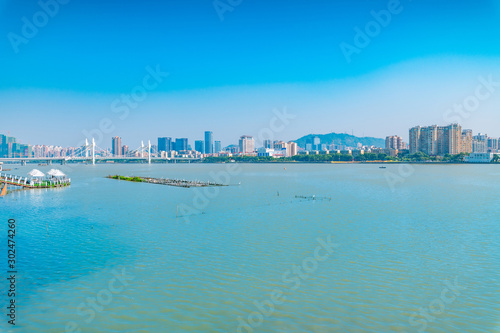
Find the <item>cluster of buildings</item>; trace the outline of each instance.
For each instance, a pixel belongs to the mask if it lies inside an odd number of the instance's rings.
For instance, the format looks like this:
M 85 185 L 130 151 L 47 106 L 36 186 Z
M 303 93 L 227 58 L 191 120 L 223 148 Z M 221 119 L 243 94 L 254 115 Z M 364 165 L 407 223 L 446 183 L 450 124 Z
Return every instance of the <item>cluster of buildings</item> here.
M 219 154 L 222 150 L 221 141 L 214 141 L 213 132 L 207 130 L 204 134 L 204 140 L 195 140 L 194 149 L 189 144 L 187 138 L 178 138 L 174 140 L 169 137 L 162 137 L 158 138 L 158 143 L 156 150 L 158 153 L 159 157 L 173 157 L 177 156 L 190 157 L 200 157 L 204 155 L 214 155 Z
M 157 141 L 157 145 L 152 145 L 151 148 L 152 155 L 163 158 L 183 157 L 186 158 L 199 158 L 207 156 L 220 156 L 238 154 L 255 154 L 255 143 L 253 137 L 244 135 L 240 138 L 239 145 L 231 145 L 223 149 L 220 141 L 214 139 L 213 132 L 207 130 L 204 134 L 204 140 L 195 140 L 193 148 L 187 138 L 158 137 Z M 122 140 L 119 136 L 112 138 L 112 148 L 110 153 L 116 156 L 143 156 L 144 152 L 137 150 L 130 150 L 128 146 L 122 144 Z
M 54 158 L 61 157 L 74 156 L 78 148 L 68 147 L 69 148 L 58 146 L 48 145 L 36 145 L 31 147 L 32 153 L 32 157 L 56 157 Z
M 492 161 L 494 155 L 499 153 L 499 138 L 493 138 L 481 133 L 474 135 L 472 130 L 464 129 L 458 124 L 452 124 L 447 126 L 439 126 L 435 125 L 424 127 L 418 126 L 414 127 L 409 130 L 409 136 L 410 140 L 409 149 L 410 154 L 422 152 L 430 156 L 454 155 L 464 153 L 469 154 L 465 161 L 474 162 Z
M 296 142 L 290 141 L 291 142 L 278 141 L 264 140 L 263 147 L 257 149 L 257 156 L 262 157 L 289 157 L 294 156 L 299 154 L 299 148 Z
M 311 155 L 318 154 L 316 155 L 331 154 L 338 154 L 351 155 L 355 157 L 369 153 L 374 153 L 378 154 L 383 153 L 389 155 L 389 150 L 374 146 L 369 146 L 358 143 L 355 147 L 342 144 L 337 144 L 334 142 L 327 143 L 321 142 L 320 136 L 314 136 L 307 139 L 305 144 L 305 148 L 298 148 L 297 155 Z M 397 152 L 392 155 L 397 156 Z
M 246 135 L 241 136 L 237 145 L 230 145 L 226 147 L 222 147 L 221 141 L 214 140 L 213 132 L 207 130 L 204 134 L 204 140 L 195 140 L 194 145 L 194 149 L 189 143 L 187 138 L 179 138 L 173 139 L 170 137 L 159 137 L 156 145 L 151 145 L 151 154 L 163 158 L 183 157 L 186 158 L 200 158 L 210 156 L 236 156 L 240 155 L 253 156 L 264 156 L 281 157 L 297 155 L 299 148 L 295 142 L 289 142 L 265 140 L 264 147 L 256 148 L 255 140 L 252 136 Z M 129 150 L 128 146 L 122 144 L 122 140 L 119 136 L 112 138 L 112 148 L 110 153 L 116 156 L 139 156 L 145 152 L 134 150 Z
M 204 140 L 196 140 L 193 148 L 189 143 L 187 138 L 158 137 L 157 145 L 151 145 L 151 154 L 156 157 L 167 158 L 181 157 L 186 158 L 202 158 L 208 156 L 232 156 L 287 157 L 304 154 L 329 154 L 336 153 L 353 155 L 354 157 L 368 153 L 383 153 L 390 156 L 401 156 L 421 152 L 431 156 L 455 155 L 466 152 L 465 162 L 489 162 L 493 159 L 495 154 L 500 155 L 500 144 L 499 139 L 481 133 L 474 135 L 472 130 L 464 129 L 458 124 L 452 124 L 447 126 L 415 126 L 409 130 L 409 145 L 396 135 L 386 137 L 385 148 L 364 146 L 358 143 L 355 148 L 339 144 L 321 142 L 320 136 L 311 136 L 301 148 L 293 141 L 286 142 L 277 140 L 264 140 L 261 147 L 257 147 L 253 137 L 246 135 L 241 136 L 238 143 L 223 148 L 220 141 L 214 140 L 213 132 L 207 130 L 204 134 Z M 75 156 L 85 148 L 75 148 L 69 147 L 37 145 L 33 146 L 17 143 L 16 138 L 0 134 L 0 157 L 10 158 L 15 157 L 60 157 Z M 134 157 L 146 157 L 149 152 L 149 146 L 131 150 L 127 145 L 123 145 L 121 137 L 113 137 L 111 149 L 102 152 L 107 155 Z
M 31 146 L 27 144 L 18 143 L 15 137 L 11 137 L 6 135 L 0 134 L 0 157 L 8 158 L 19 157 L 28 157 L 32 155 Z

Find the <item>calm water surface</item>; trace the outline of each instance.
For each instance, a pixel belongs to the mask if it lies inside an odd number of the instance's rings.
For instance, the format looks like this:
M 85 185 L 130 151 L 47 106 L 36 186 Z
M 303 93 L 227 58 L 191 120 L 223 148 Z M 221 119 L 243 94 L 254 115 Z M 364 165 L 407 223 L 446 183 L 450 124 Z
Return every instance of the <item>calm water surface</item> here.
M 59 167 L 72 178 L 72 187 L 56 190 L 37 190 L 14 193 L 0 200 L 0 244 L 2 259 L 0 332 L 300 332 L 500 332 L 500 205 L 500 167 L 493 165 L 417 165 L 411 168 L 392 165 L 380 170 L 377 165 L 281 165 L 259 164 L 228 165 L 172 164 L 168 165 L 70 165 Z M 7 221 L 10 217 L 17 220 L 17 324 L 15 329 L 6 323 L 6 301 Z M 214 173 L 233 186 L 207 189 L 189 189 L 111 180 L 103 177 L 112 174 L 212 180 Z M 11 172 L 25 176 L 34 166 L 25 166 Z M 329 240 L 336 245 L 328 252 L 319 245 Z M 301 199 L 296 196 L 316 196 L 316 200 Z M 50 167 L 38 167 L 46 173 Z

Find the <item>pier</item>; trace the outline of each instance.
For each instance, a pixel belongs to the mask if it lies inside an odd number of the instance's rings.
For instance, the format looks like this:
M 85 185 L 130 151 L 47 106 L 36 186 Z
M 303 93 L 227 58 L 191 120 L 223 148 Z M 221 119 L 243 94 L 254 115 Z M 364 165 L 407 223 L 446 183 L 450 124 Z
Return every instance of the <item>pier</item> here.
M 310 196 L 296 195 L 295 196 L 296 199 L 313 200 L 326 200 L 330 201 L 333 199 L 330 197 L 321 197 L 314 195 Z
M 222 186 L 229 186 L 223 184 L 212 182 L 195 181 L 172 179 L 159 178 L 145 177 L 131 177 L 115 175 L 110 175 L 106 178 L 112 179 L 128 181 L 133 182 L 142 182 L 156 184 L 172 186 L 188 188 L 193 187 L 201 187 Z
M 65 178 L 64 179 L 58 178 L 39 178 L 23 177 L 15 175 L 0 173 L 0 184 L 4 184 L 9 185 L 21 187 L 27 189 L 44 188 L 48 188 L 65 187 L 71 185 L 71 179 Z

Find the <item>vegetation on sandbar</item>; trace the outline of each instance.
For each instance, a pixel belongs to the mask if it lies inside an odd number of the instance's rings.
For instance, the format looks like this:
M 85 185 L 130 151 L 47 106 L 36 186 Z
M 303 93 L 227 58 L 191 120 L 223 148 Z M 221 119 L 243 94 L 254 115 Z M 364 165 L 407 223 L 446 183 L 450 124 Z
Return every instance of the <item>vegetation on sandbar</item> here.
M 129 181 L 134 182 L 143 182 L 144 180 L 142 178 L 138 177 L 131 177 L 116 175 L 111 176 L 111 175 L 106 178 L 121 180 Z

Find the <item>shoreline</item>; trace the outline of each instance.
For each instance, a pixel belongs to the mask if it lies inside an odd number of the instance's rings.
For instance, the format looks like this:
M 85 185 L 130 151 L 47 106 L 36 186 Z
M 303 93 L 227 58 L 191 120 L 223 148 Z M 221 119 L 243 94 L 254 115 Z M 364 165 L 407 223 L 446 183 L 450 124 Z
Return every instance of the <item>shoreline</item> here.
M 194 161 L 189 163 L 187 162 L 179 162 L 175 163 L 169 162 L 155 162 L 150 163 L 156 165 L 160 164 L 164 165 L 171 164 L 179 164 L 183 165 L 186 164 L 381 164 L 385 165 L 396 164 L 417 164 L 432 165 L 436 164 L 457 165 L 500 165 L 500 163 L 491 162 L 485 163 L 463 162 L 439 162 L 431 161 L 433 162 L 423 161 L 420 162 L 416 161 L 389 161 L 385 162 L 381 161 L 362 161 L 364 162 L 356 161 L 247 161 L 225 162 L 210 162 Z M 144 165 L 149 165 L 151 164 L 145 163 L 96 163 L 95 165 Z M 93 165 L 90 163 L 68 163 L 68 165 Z M 11 164 L 16 165 L 22 166 L 19 164 Z

